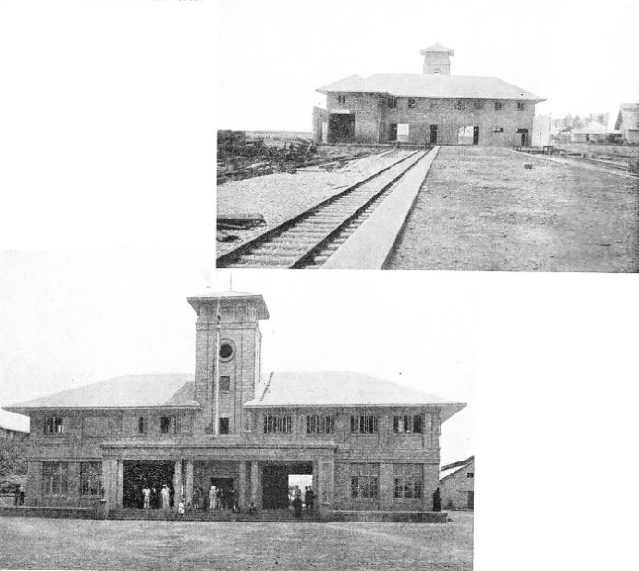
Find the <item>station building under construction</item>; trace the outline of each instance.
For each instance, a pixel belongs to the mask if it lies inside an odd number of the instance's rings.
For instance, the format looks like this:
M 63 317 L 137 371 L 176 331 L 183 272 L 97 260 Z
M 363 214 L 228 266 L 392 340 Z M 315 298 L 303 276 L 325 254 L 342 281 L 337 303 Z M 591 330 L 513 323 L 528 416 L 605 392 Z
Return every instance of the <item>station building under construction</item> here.
M 535 113 L 535 105 L 545 99 L 495 77 L 450 75 L 450 58 L 455 51 L 435 43 L 420 53 L 424 56 L 423 74 L 381 73 L 365 78 L 353 75 L 316 89 L 326 95 L 326 109 L 315 107 L 313 111 L 313 131 L 315 142 L 333 144 L 387 144 L 402 143 L 421 146 L 432 145 L 527 146 L 533 141 L 533 120 Z

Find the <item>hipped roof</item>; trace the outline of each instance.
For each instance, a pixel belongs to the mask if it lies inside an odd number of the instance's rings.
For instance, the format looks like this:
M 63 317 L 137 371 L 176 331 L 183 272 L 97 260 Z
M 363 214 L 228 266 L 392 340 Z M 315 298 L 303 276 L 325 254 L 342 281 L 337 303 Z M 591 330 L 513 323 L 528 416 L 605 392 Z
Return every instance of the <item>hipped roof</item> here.
M 350 76 L 317 89 L 321 93 L 339 92 L 346 93 L 381 93 L 396 97 L 454 98 L 489 99 L 546 101 L 541 97 L 495 77 L 468 76 L 433 74 L 391 74 L 376 74 L 366 78 L 356 75 Z
M 288 372 L 274 373 L 259 389 L 257 397 L 244 405 L 249 408 L 309 406 L 354 406 L 361 407 L 432 406 L 443 410 L 443 419 L 448 418 L 465 407 L 465 403 L 447 401 L 437 396 L 402 386 L 383 379 L 359 373 L 326 371 L 324 372 Z
M 12 405 L 8 408 L 15 410 L 83 408 L 99 409 L 110 408 L 185 407 L 200 406 L 194 399 L 194 376 L 186 374 L 153 374 L 145 375 L 123 376 L 64 391 L 48 396 Z

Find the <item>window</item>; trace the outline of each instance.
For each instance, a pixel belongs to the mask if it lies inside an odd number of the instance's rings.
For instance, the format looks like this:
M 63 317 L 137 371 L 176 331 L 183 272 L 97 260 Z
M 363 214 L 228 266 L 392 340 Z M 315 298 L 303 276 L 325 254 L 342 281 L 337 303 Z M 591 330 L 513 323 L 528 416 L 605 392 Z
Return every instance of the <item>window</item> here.
M 80 496 L 97 496 L 101 495 L 101 462 L 80 462 Z
M 306 420 L 306 434 L 330 434 L 334 432 L 334 418 L 331 416 L 307 415 Z
M 465 109 L 465 105 L 464 100 L 460 99 L 458 99 L 454 101 L 454 109 L 457 110 L 463 110 Z
M 523 102 L 517 102 L 517 110 L 519 111 L 523 111 L 525 108 L 525 103 Z
M 220 419 L 219 434 L 229 434 L 229 418 L 227 417 L 221 417 Z
M 397 99 L 396 98 L 392 98 L 387 101 L 387 103 L 388 107 L 392 109 L 396 108 L 397 103 Z
M 526 128 L 518 128 L 516 131 L 517 134 L 526 134 L 528 133 L 528 129 Z
M 477 110 L 483 110 L 484 108 L 484 102 L 480 100 L 476 100 L 475 102 L 474 100 L 474 109 Z
M 220 391 L 225 392 L 229 392 L 230 390 L 230 376 L 220 376 L 219 380 L 220 386 Z
M 273 433 L 292 433 L 292 420 L 290 415 L 264 415 L 264 433 L 270 434 Z
M 225 341 L 221 343 L 219 354 L 221 361 L 229 361 L 233 358 L 234 354 L 234 345 L 229 341 Z
M 64 462 L 42 462 L 42 489 L 43 495 L 65 495 L 68 490 L 68 463 Z
M 407 104 L 408 108 L 411 109 L 415 109 L 416 107 L 416 99 L 414 98 L 409 98 Z
M 63 424 L 63 418 L 59 417 L 47 417 L 45 421 L 45 434 L 63 434 L 65 431 L 65 427 Z
M 138 419 L 138 431 L 141 435 L 142 434 L 146 433 L 146 427 L 145 418 L 141 416 Z
M 395 464 L 394 469 L 395 474 L 394 483 L 394 499 L 418 499 L 422 498 L 422 490 L 423 486 L 422 477 L 422 466 L 419 464 Z
M 344 95 L 338 95 L 338 103 L 341 104 L 345 104 L 346 102 L 346 96 Z
M 368 415 L 351 415 L 351 433 L 374 434 L 378 432 L 378 421 L 377 417 Z
M 494 133 L 502 133 L 504 132 L 504 128 L 502 127 L 495 127 L 493 130 Z
M 160 419 L 160 430 L 161 434 L 178 434 L 181 430 L 181 426 L 180 417 L 176 416 L 175 417 L 167 416 L 162 416 Z
M 379 464 L 351 464 L 351 498 L 358 499 L 379 499 Z
M 474 478 L 474 472 L 468 472 L 466 476 L 468 477 L 466 478 L 472 478 L 470 479 Z
M 495 102 L 494 103 L 494 109 L 497 111 L 501 111 L 503 108 L 503 102 L 497 101 Z
M 401 415 L 393 417 L 393 432 L 398 433 L 423 433 L 423 420 L 421 415 Z

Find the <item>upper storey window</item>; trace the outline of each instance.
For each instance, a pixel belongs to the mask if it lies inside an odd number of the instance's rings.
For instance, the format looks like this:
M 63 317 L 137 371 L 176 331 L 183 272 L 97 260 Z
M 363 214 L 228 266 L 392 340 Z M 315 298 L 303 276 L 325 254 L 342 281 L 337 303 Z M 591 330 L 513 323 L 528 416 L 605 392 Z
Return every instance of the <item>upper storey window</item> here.
M 351 433 L 368 434 L 376 434 L 378 431 L 378 418 L 370 415 L 351 415 Z
M 416 99 L 414 98 L 409 98 L 408 101 L 407 105 L 409 109 L 413 109 L 416 108 Z
M 263 430 L 265 434 L 279 433 L 290 434 L 292 431 L 292 419 L 290 415 L 264 415 L 264 423 Z
M 393 109 L 396 108 L 397 104 L 397 99 L 395 98 L 390 98 L 387 103 L 389 108 Z
M 306 434 L 330 434 L 334 432 L 334 416 L 308 415 L 306 417 Z
M 181 432 L 181 420 L 179 416 L 161 416 L 160 419 L 160 430 L 161 434 L 177 434 Z
M 220 376 L 219 380 L 220 386 L 220 391 L 223 392 L 230 392 L 231 388 L 230 389 L 231 385 L 230 376 L 222 375 L 224 376 Z
M 44 428 L 46 434 L 63 434 L 65 431 L 65 427 L 62 417 L 51 416 L 45 419 L 45 430 Z
M 339 105 L 340 104 L 345 104 L 346 102 L 346 96 L 344 95 L 338 95 L 337 97 Z
M 454 109 L 457 110 L 464 110 L 465 108 L 465 101 L 462 99 L 456 99 L 454 102 Z
M 393 417 L 393 433 L 417 433 L 421 434 L 423 431 L 423 420 L 421 415 L 401 415 Z
M 494 103 L 494 109 L 497 111 L 501 111 L 503 108 L 503 102 L 497 101 L 495 102 Z
M 519 111 L 521 111 L 525 110 L 525 103 L 523 102 L 517 102 L 517 110 Z

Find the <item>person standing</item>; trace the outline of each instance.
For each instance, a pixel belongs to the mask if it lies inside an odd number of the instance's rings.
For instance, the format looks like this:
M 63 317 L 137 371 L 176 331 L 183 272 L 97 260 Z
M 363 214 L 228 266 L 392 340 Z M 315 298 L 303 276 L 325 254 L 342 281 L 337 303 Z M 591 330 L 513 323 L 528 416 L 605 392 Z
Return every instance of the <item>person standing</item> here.
M 209 490 L 209 510 L 213 510 L 216 509 L 217 490 L 215 485 L 211 485 L 210 489 Z
M 148 510 L 150 507 L 151 491 L 147 484 L 145 486 L 142 491 L 143 495 L 143 506 L 145 510 Z
M 436 512 L 440 512 L 441 510 L 441 498 L 440 491 L 439 487 L 438 487 L 433 494 L 433 511 Z
M 162 489 L 161 493 L 162 501 L 162 509 L 167 512 L 170 508 L 170 491 L 168 485 L 165 484 Z
M 306 487 L 305 500 L 307 513 L 313 514 L 314 509 L 314 501 L 315 495 L 313 490 L 311 486 Z
M 295 517 L 299 519 L 301 517 L 302 513 L 302 503 L 303 503 L 300 496 L 301 494 L 295 496 L 295 498 L 293 502 L 293 506 L 295 515 Z

